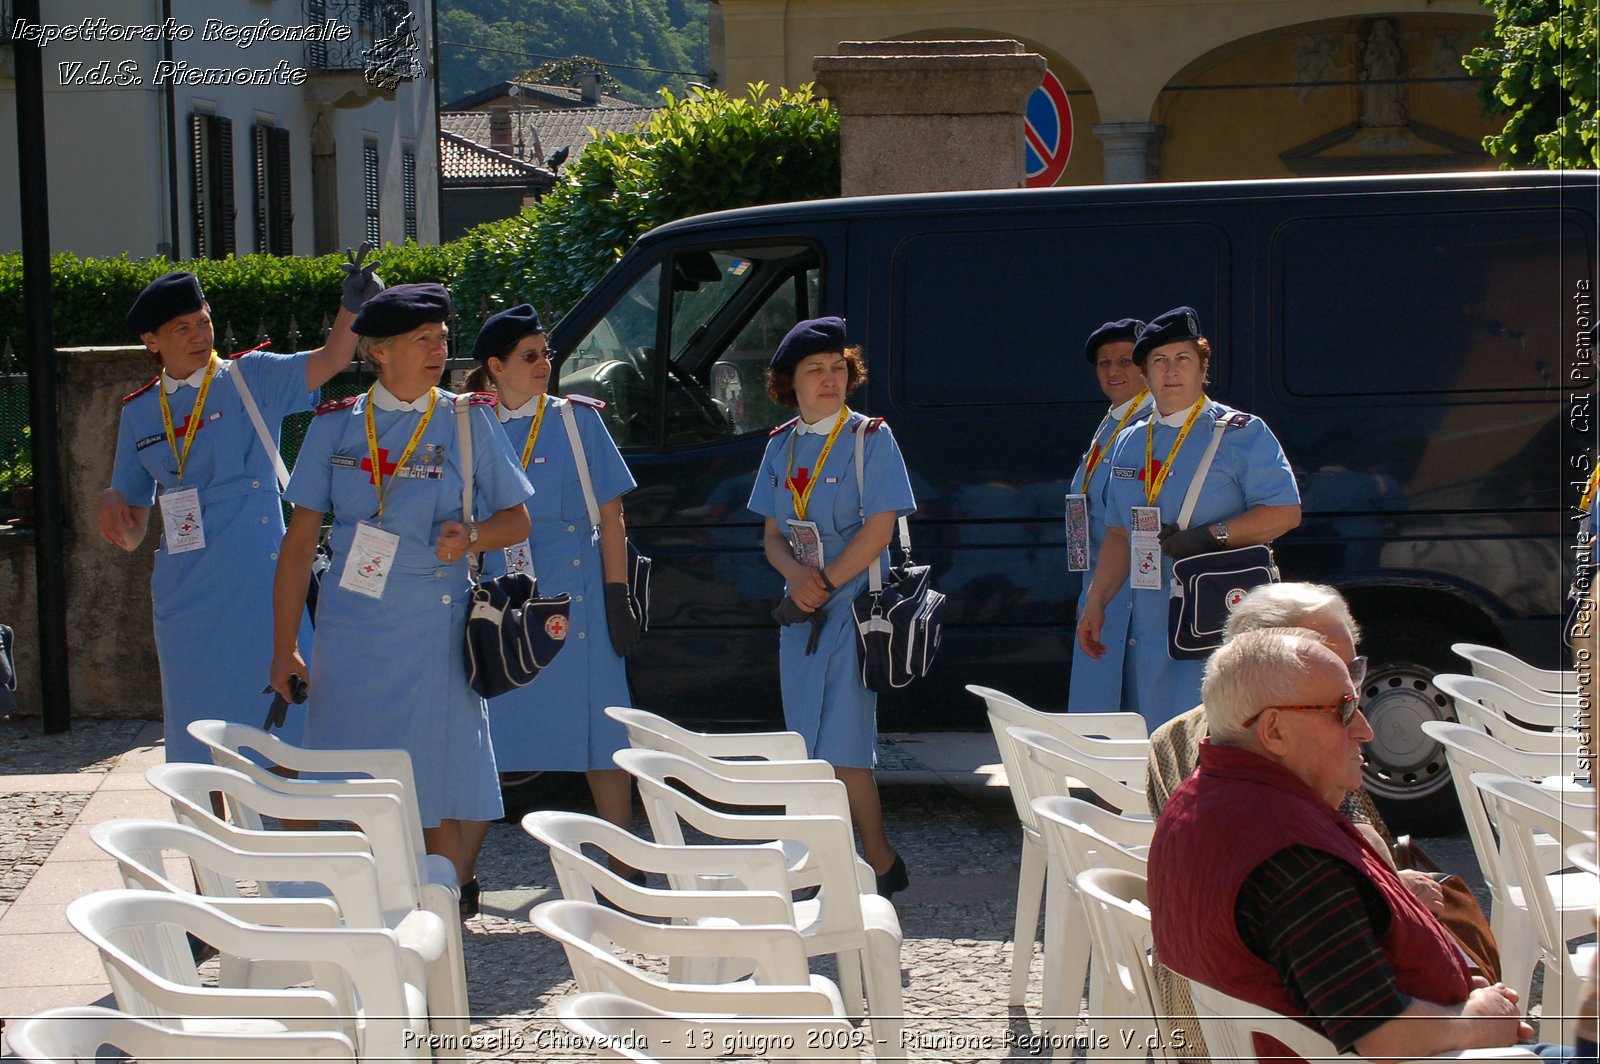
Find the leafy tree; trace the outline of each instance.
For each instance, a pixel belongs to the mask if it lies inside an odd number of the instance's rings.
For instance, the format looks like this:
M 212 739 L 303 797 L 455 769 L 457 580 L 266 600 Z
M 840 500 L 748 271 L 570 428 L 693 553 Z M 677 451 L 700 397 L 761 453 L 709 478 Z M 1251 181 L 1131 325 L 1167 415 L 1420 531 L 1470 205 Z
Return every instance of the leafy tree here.
M 754 84 L 743 99 L 712 91 L 680 100 L 663 91 L 666 106 L 635 133 L 609 133 L 592 142 L 545 198 L 516 217 L 478 227 L 467 235 L 454 289 L 460 306 L 496 309 L 528 299 L 552 320 L 569 309 L 645 230 L 690 215 L 751 205 L 836 196 L 840 189 L 838 115 L 829 102 L 815 98 L 809 85 L 768 98 L 766 84 Z
M 611 74 L 600 60 L 587 56 L 574 56 L 570 58 L 550 61 L 525 71 L 517 76 L 517 80 L 532 84 L 557 85 L 569 86 L 575 84 L 579 75 L 587 73 L 598 73 L 600 77 L 600 92 L 607 94 L 616 94 L 624 91 L 624 86 Z
M 1597 87 L 1600 83 L 1597 49 L 1600 44 L 1600 14 L 1595 0 L 1484 0 L 1495 12 L 1494 26 L 1483 34 L 1487 44 L 1472 51 L 1462 61 L 1471 74 L 1486 79 L 1478 93 L 1489 114 L 1510 114 L 1502 132 L 1485 138 L 1484 147 L 1506 165 L 1593 169 L 1600 166 L 1600 111 L 1597 107 Z

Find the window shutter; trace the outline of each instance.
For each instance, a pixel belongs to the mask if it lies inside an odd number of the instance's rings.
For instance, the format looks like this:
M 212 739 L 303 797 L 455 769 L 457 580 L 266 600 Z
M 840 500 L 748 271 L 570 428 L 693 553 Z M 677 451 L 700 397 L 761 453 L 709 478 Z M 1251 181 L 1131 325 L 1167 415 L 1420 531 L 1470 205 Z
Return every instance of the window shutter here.
M 211 117 L 214 131 L 212 172 L 216 186 L 212 202 L 217 235 L 214 257 L 223 258 L 236 253 L 234 181 L 231 120 L 223 117 Z
M 293 254 L 293 210 L 290 153 L 290 135 L 286 129 L 269 130 L 270 142 L 268 177 L 270 232 L 272 236 L 271 253 L 285 256 Z
M 381 239 L 379 173 L 378 149 L 376 144 L 368 142 L 364 146 L 363 159 L 365 224 L 365 239 L 375 247 L 379 246 Z
M 209 245 L 207 227 L 208 223 L 206 173 L 206 115 L 190 114 L 191 147 L 191 224 L 195 258 L 207 258 Z
M 270 251 L 271 229 L 268 208 L 268 172 L 270 128 L 258 124 L 252 126 L 253 211 L 254 219 L 254 252 L 263 253 Z

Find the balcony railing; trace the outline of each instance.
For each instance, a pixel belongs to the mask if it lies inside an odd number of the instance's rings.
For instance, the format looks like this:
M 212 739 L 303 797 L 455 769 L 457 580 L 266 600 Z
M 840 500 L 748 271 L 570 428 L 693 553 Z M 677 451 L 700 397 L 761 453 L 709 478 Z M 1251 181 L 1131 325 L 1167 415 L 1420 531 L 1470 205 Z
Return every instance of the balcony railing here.
M 362 72 L 372 83 L 388 88 L 401 81 L 414 80 L 424 76 L 416 18 L 406 0 L 301 0 L 302 11 L 308 27 L 331 26 L 325 40 L 307 42 L 305 52 L 306 66 L 314 72 Z

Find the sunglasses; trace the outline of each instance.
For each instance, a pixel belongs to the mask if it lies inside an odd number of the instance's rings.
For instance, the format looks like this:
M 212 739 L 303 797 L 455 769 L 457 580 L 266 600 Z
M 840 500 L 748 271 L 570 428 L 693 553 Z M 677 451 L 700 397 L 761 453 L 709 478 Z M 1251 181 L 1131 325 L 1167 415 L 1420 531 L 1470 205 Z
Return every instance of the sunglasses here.
M 526 363 L 531 364 L 541 361 L 552 361 L 557 353 L 553 348 L 548 347 L 540 351 L 525 351 L 518 357 Z
M 1297 712 L 1320 712 L 1337 714 L 1340 727 L 1348 727 L 1359 707 L 1359 695 L 1348 693 L 1343 695 L 1339 703 L 1318 705 L 1276 705 L 1264 707 L 1260 711 L 1243 722 L 1242 727 L 1249 728 L 1269 710 Z

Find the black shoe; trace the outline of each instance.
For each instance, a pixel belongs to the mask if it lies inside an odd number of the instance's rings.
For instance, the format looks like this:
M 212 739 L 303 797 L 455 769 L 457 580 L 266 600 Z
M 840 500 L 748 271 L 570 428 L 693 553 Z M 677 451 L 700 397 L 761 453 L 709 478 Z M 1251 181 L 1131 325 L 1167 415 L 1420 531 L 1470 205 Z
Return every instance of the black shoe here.
M 897 854 L 893 864 L 887 871 L 876 876 L 876 893 L 885 898 L 891 898 L 895 893 L 905 890 L 909 885 L 909 876 L 907 868 L 902 856 Z
M 467 883 L 460 885 L 459 909 L 461 918 L 465 919 L 478 915 L 480 911 L 481 888 L 478 879 L 475 877 Z

